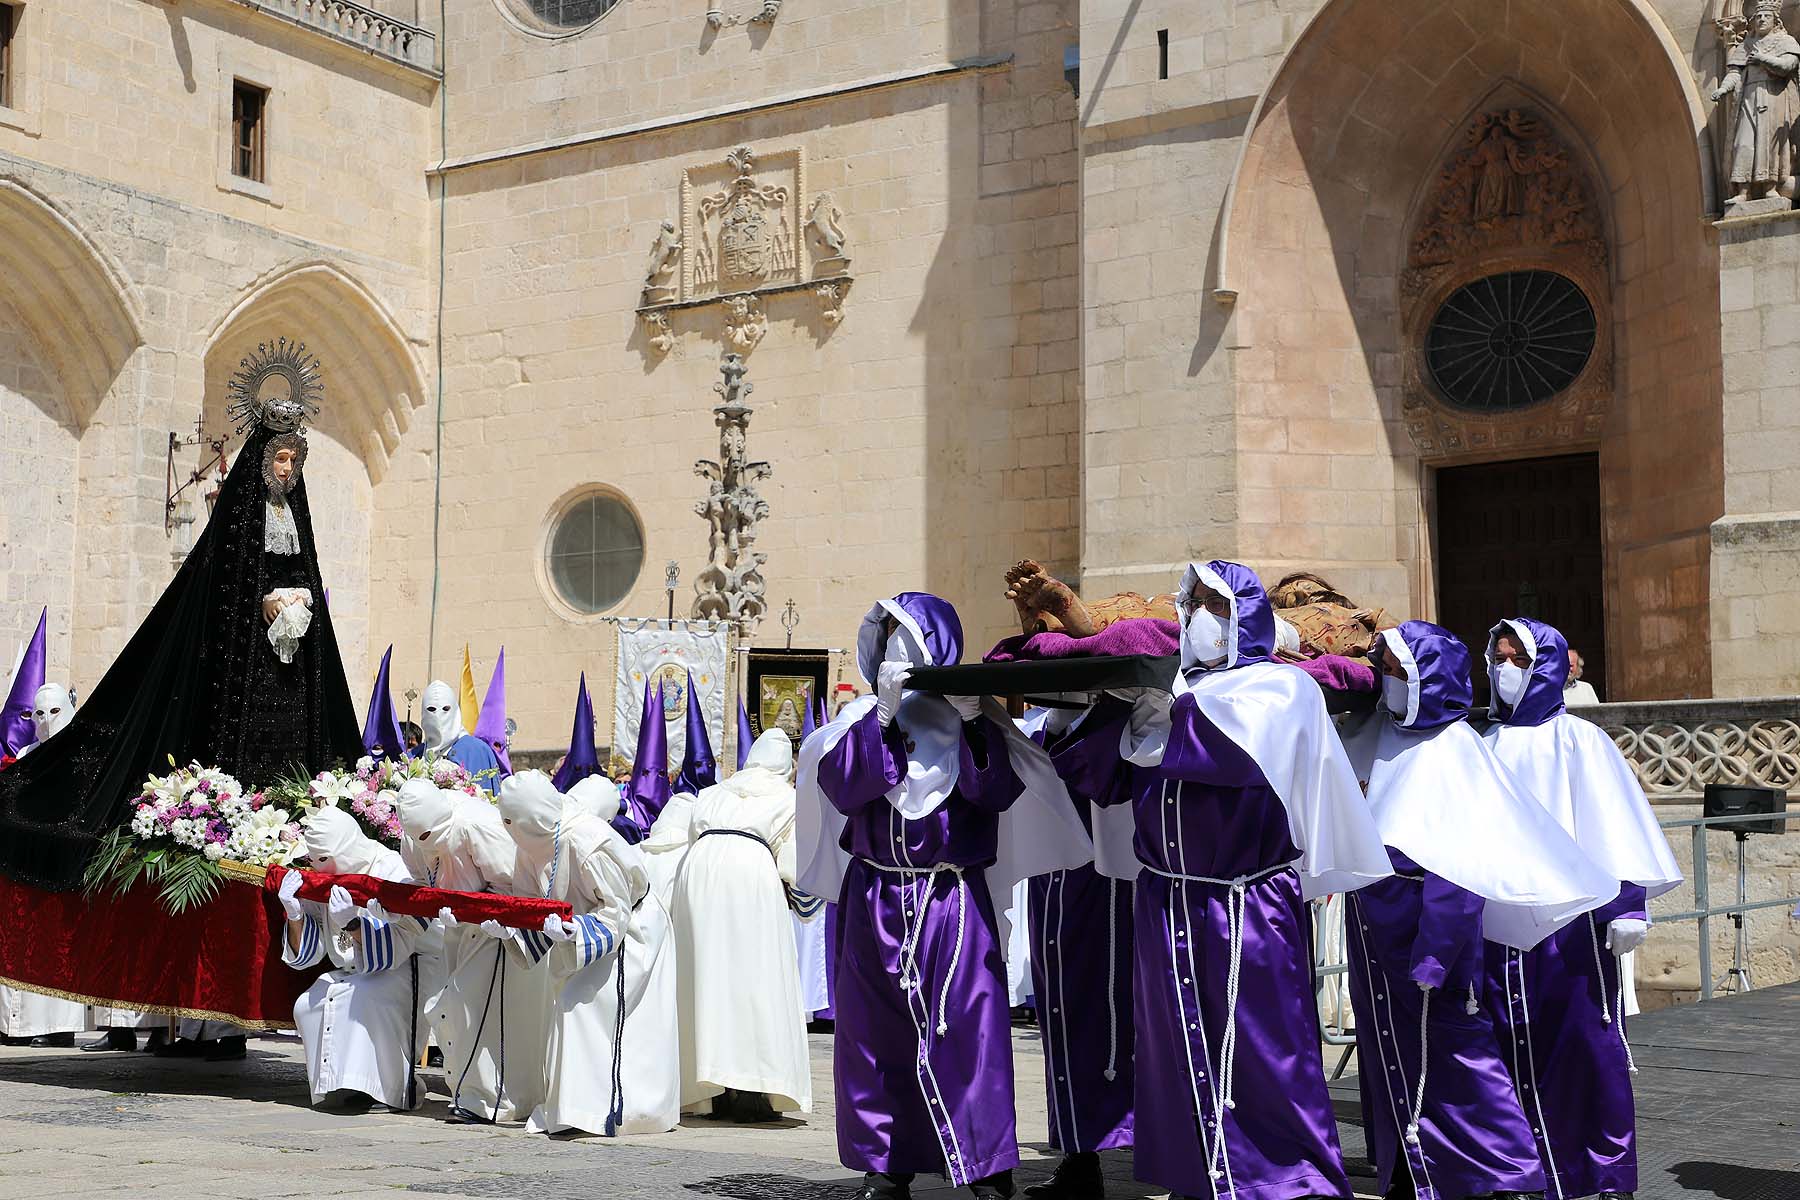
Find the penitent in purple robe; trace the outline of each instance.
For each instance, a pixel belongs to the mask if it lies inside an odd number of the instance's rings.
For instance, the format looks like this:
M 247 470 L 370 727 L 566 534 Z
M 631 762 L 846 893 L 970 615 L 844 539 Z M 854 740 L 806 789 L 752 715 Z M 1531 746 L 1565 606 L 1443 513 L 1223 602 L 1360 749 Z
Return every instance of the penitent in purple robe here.
M 1511 633 L 1533 658 L 1523 692 L 1511 706 L 1496 698 L 1488 740 L 1523 788 L 1561 820 L 1584 850 L 1623 884 L 1612 902 L 1563 928 L 1528 952 L 1487 946 L 1487 998 L 1525 1113 L 1538 1139 L 1551 1199 L 1566 1200 L 1607 1192 L 1633 1193 L 1638 1183 L 1632 1067 L 1625 1035 L 1618 961 L 1606 946 L 1609 922 L 1619 919 L 1647 920 L 1648 899 L 1675 886 L 1681 877 L 1634 775 L 1604 732 L 1565 711 L 1563 696 L 1569 667 L 1567 643 L 1556 629 L 1535 620 L 1515 617 L 1490 630 L 1490 657 L 1497 637 Z
M 840 844 L 852 857 L 837 904 L 834 1074 L 840 1158 L 851 1169 L 889 1174 L 941 1173 L 956 1187 L 1008 1170 L 1018 1163 L 1006 974 L 994 908 L 982 870 L 996 859 L 998 817 L 1019 797 L 1024 786 L 1012 769 L 1003 736 L 984 720 L 963 726 L 958 785 L 936 809 L 916 820 L 905 819 L 885 798 L 907 774 L 906 737 L 896 725 L 883 729 L 873 708 L 819 761 L 819 787 L 847 821 Z
M 1191 693 L 1175 699 L 1168 742 L 1160 766 L 1129 769 L 1138 859 L 1146 868 L 1136 881 L 1136 1176 L 1182 1195 L 1286 1200 L 1350 1196 L 1319 1051 L 1310 944 L 1310 918 L 1294 866 L 1299 860 L 1286 809 L 1254 761 L 1205 718 Z
M 1032 974 L 1045 1062 L 1050 1144 L 1062 1152 L 1094 1152 L 1133 1145 L 1135 1021 L 1133 1011 L 1133 883 L 1107 878 L 1091 864 L 1031 878 L 1028 914 Z M 1090 712 L 1083 723 L 1063 733 L 1044 731 L 1044 744 L 1085 825 L 1091 823 L 1089 806 L 1103 786 L 1121 787 L 1125 773 L 1116 770 L 1121 733 L 1128 710 L 1113 704 Z
M 1567 1200 L 1608 1192 L 1635 1193 L 1638 1179 L 1631 1067 L 1618 1000 L 1621 994 L 1617 958 L 1605 947 L 1606 925 L 1616 918 L 1646 919 L 1646 890 L 1626 883 L 1615 901 L 1563 928 L 1530 951 L 1523 952 L 1493 944 L 1487 945 L 1487 1007 L 1493 1012 L 1502 1050 L 1543 1159 L 1547 1196 Z
M 1349 971 L 1361 1066 L 1359 1080 L 1369 1151 L 1377 1167 L 1381 1195 L 1409 1174 L 1418 1200 L 1457 1200 L 1502 1191 L 1541 1192 L 1545 1179 L 1533 1137 L 1515 1095 L 1488 1010 L 1475 1002 L 1483 979 L 1482 898 L 1426 871 L 1398 851 L 1389 850 L 1397 874 L 1348 896 Z M 1426 1085 L 1415 1144 L 1404 1136 L 1413 1119 L 1420 1065 L 1421 985 L 1430 987 Z

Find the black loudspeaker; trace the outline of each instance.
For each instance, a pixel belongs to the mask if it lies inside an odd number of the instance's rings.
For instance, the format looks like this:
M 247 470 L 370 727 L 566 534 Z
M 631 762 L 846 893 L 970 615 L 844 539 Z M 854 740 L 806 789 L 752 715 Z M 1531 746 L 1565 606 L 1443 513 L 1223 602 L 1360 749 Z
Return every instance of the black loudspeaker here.
M 1709 784 L 1704 788 L 1703 817 L 1767 816 L 1773 819 L 1734 821 L 1708 826 L 1711 830 L 1722 830 L 1741 835 L 1754 834 L 1783 834 L 1786 830 L 1786 819 L 1773 815 L 1785 813 L 1787 795 L 1782 788 Z

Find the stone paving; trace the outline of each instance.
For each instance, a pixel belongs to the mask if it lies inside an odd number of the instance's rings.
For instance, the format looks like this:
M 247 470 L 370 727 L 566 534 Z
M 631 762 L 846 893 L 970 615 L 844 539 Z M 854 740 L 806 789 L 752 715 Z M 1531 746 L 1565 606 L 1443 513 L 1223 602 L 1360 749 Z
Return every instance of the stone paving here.
M 418 1114 L 334 1114 L 309 1108 L 299 1042 L 291 1037 L 252 1038 L 247 1062 L 210 1064 L 107 1053 L 0 1048 L 0 1200 L 77 1200 L 88 1197 L 272 1200 L 289 1196 L 354 1200 L 412 1192 L 424 1197 L 595 1198 L 779 1200 L 844 1200 L 857 1182 L 837 1161 L 832 1127 L 829 1036 L 812 1036 L 816 1112 L 772 1126 L 738 1127 L 693 1117 L 668 1135 L 617 1139 L 532 1137 L 518 1129 L 447 1124 L 445 1091 L 436 1072 L 424 1073 L 429 1102 Z M 1020 1137 L 1026 1142 L 1019 1186 L 1045 1178 L 1055 1161 L 1048 1154 L 1040 1055 L 1033 1030 L 1015 1030 Z M 1129 1155 L 1108 1154 L 1108 1196 L 1116 1200 L 1144 1200 L 1164 1194 L 1132 1181 Z M 922 1200 L 959 1195 L 927 1176 L 914 1189 Z M 1353 1171 L 1360 1163 L 1360 1139 L 1346 1129 Z

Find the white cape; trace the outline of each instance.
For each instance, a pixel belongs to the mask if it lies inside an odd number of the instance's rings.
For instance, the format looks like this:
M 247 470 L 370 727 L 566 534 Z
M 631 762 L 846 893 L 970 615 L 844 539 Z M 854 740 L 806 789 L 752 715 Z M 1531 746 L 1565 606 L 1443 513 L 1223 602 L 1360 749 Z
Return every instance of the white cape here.
M 1135 817 L 1132 803 L 1128 800 L 1110 807 L 1102 807 L 1089 802 L 1089 824 L 1094 864 L 1098 873 L 1110 879 L 1133 883 L 1143 868 L 1135 849 Z M 1092 710 L 1091 706 L 1064 723 L 1053 715 L 1060 710 L 1033 708 L 1018 723 L 1028 737 L 1047 727 L 1064 732 L 1072 730 L 1084 721 Z
M 1617 880 L 1587 857 L 1553 819 L 1519 790 L 1483 739 L 1462 719 L 1432 730 L 1407 731 L 1381 712 L 1347 723 L 1342 731 L 1347 754 L 1359 778 L 1367 780 L 1368 801 L 1383 841 L 1428 871 L 1484 899 L 1483 934 L 1488 940 L 1526 951 L 1575 918 L 1611 900 L 1618 892 Z
M 1015 804 L 999 817 L 997 861 L 984 873 L 998 918 L 1001 945 L 1009 941 L 1011 922 L 1004 909 L 1018 881 L 1057 870 L 1072 869 L 1093 861 L 1093 847 L 1072 806 L 1065 788 L 1044 750 L 1025 736 L 992 698 L 982 698 L 983 711 L 1006 739 L 1011 766 L 1025 786 Z M 876 704 L 874 696 L 865 696 L 845 706 L 830 723 L 814 732 L 801 747 L 796 783 L 799 862 L 798 886 L 810 894 L 832 900 L 839 898 L 850 858 L 839 843 L 847 819 L 829 802 L 818 782 L 819 763 Z M 908 799 L 905 779 L 887 797 L 898 812 Z
M 1201 714 L 1254 761 L 1287 810 L 1290 836 L 1302 856 L 1297 868 L 1305 899 L 1354 890 L 1393 874 L 1383 842 L 1330 718 L 1319 686 L 1299 668 L 1273 663 L 1254 663 L 1226 670 L 1200 672 L 1191 682 L 1177 675 L 1175 693 L 1192 692 Z M 1160 765 L 1171 730 L 1166 719 L 1136 737 L 1128 724 L 1121 740 L 1121 754 L 1138 766 Z
M 1518 789 L 1544 807 L 1590 858 L 1607 871 L 1613 879 L 1643 886 L 1651 899 L 1676 887 L 1683 877 L 1632 768 L 1602 729 L 1583 718 L 1563 713 L 1537 726 L 1491 725 L 1484 736 L 1501 763 L 1511 772 Z

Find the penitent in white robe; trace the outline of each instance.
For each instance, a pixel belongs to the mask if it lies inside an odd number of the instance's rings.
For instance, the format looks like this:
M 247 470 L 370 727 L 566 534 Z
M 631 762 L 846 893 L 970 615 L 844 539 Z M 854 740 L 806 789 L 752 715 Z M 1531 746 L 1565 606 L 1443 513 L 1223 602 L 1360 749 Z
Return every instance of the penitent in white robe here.
M 811 1070 L 787 893 L 795 878 L 795 799 L 782 762 L 778 772 L 759 767 L 754 751 L 743 769 L 722 784 L 703 789 L 695 803 L 692 847 L 677 883 L 674 913 L 679 957 L 683 1107 L 694 1110 L 728 1089 L 766 1094 L 775 1110 L 811 1112 Z M 782 748 L 791 762 L 787 739 L 781 735 Z
M 404 915 L 379 920 L 360 910 L 351 923 L 361 927 L 360 943 L 350 936 L 351 925 L 334 926 L 323 904 L 302 902 L 305 914 L 299 949 L 291 949 L 282 937 L 283 961 L 302 970 L 328 958 L 336 967 L 320 976 L 295 1002 L 294 1019 L 306 1051 L 311 1099 L 317 1105 L 337 1091 L 359 1092 L 397 1111 L 407 1109 L 408 1066 L 422 1055 L 428 1031 L 422 1008 L 442 981 L 442 938 L 435 924 Z M 390 853 L 367 873 L 386 879 L 410 882 L 398 856 Z M 414 1088 L 413 1107 L 424 1102 L 423 1083 Z
M 535 973 L 549 981 L 554 999 L 547 1055 L 547 1092 L 527 1125 L 532 1131 L 554 1133 L 569 1130 L 608 1135 L 667 1132 L 679 1122 L 679 1066 L 675 1018 L 675 962 L 667 912 L 651 885 L 646 855 L 605 823 L 571 803 L 557 816 L 550 810 L 563 800 L 538 772 L 524 772 L 503 784 L 500 808 L 520 849 L 515 884 L 570 903 L 577 932 L 571 941 L 553 942 L 542 933 L 522 932 L 514 943 L 539 964 Z
M 678 793 L 672 796 L 654 822 L 648 835 L 639 846 L 645 857 L 651 885 L 666 910 L 673 913 L 676 881 L 689 852 L 695 799 L 692 794 Z

